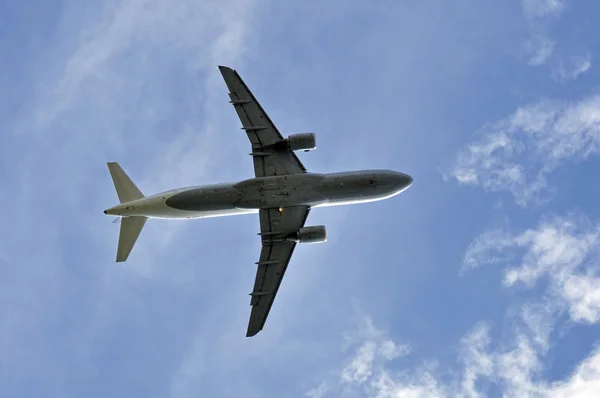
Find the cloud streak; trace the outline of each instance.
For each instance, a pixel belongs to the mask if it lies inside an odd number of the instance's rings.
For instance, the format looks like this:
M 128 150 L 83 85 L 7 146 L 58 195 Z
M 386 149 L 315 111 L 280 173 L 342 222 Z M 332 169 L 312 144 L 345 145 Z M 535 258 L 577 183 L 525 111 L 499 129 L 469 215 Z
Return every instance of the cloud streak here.
M 600 240 L 600 224 L 594 225 L 583 216 L 552 216 L 541 222 L 538 226 L 513 235 L 503 230 L 493 230 L 486 232 L 476 239 L 465 254 L 465 265 L 470 268 L 492 263 L 504 263 L 508 265 L 504 272 L 504 285 L 509 286 L 522 285 L 531 288 L 543 279 L 548 279 L 550 283 L 548 294 L 561 305 L 566 305 L 571 319 L 576 322 L 593 323 L 600 321 L 600 282 L 597 263 Z
M 38 389 L 55 396 L 82 395 L 75 380 L 93 380 L 100 372 L 127 366 L 116 361 L 123 354 L 110 350 L 116 329 L 129 327 L 153 313 L 137 309 L 142 299 L 160 313 L 164 305 L 147 296 L 153 289 L 151 281 L 160 276 L 166 284 L 179 284 L 188 271 L 182 266 L 155 267 L 159 251 L 182 228 L 190 227 L 181 223 L 147 227 L 135 251 L 138 255 L 124 267 L 113 267 L 117 230 L 101 212 L 116 199 L 106 167 L 106 160 L 118 160 L 146 194 L 182 182 L 199 181 L 209 169 L 216 179 L 233 172 L 210 166 L 212 156 L 230 140 L 216 133 L 224 115 L 231 116 L 216 65 L 220 63 L 238 64 L 246 49 L 254 2 L 229 0 L 218 4 L 194 1 L 129 0 L 121 3 L 108 2 L 84 8 L 68 2 L 57 17 L 56 39 L 36 53 L 39 57 L 29 72 L 34 90 L 8 137 L 12 145 L 2 146 L 3 163 L 16 173 L 3 182 L 12 195 L 0 197 L 1 205 L 12 210 L 4 219 L 2 251 L 3 276 L 0 282 L 2 323 L 0 330 L 1 371 L 0 396 L 24 391 L 23 380 L 37 378 L 27 386 L 28 395 L 38 395 Z M 164 333 L 158 324 L 128 347 L 129 351 L 142 348 L 153 335 Z M 168 359 L 158 364 L 135 367 L 141 373 L 154 366 L 168 376 Z M 123 379 L 109 377 L 105 391 Z M 218 98 L 225 106 L 221 112 L 212 107 Z M 103 363 L 95 360 L 101 355 L 109 356 Z M 140 277 L 145 277 L 147 284 L 140 284 Z M 22 146 L 26 151 L 14 152 Z
M 563 0 L 522 0 L 523 7 L 526 17 L 530 19 L 537 19 L 544 18 L 555 17 L 562 13 L 566 7 L 566 2 Z
M 511 115 L 504 119 L 486 126 L 479 131 L 480 138 L 461 151 L 451 172 L 460 184 L 480 186 L 490 192 L 507 191 L 512 194 L 519 205 L 524 206 L 536 199 L 540 199 L 539 194 L 549 189 L 546 176 L 567 161 L 575 161 L 597 154 L 600 148 L 600 94 L 593 94 L 577 101 L 557 101 L 545 100 L 519 108 Z
M 540 66 L 545 64 L 553 56 L 555 49 L 555 44 L 553 40 L 549 38 L 546 32 L 548 23 L 559 16 L 563 12 L 566 7 L 565 1 L 559 0 L 523 0 L 522 5 L 525 16 L 528 21 L 533 37 L 525 44 L 525 51 L 529 58 L 527 63 L 532 66 Z
M 568 61 L 561 61 L 555 69 L 554 73 L 555 79 L 561 82 L 566 82 L 574 80 L 589 71 L 592 66 L 592 58 L 589 52 L 581 56 L 575 56 L 571 57 Z
M 443 368 L 437 359 L 421 360 L 414 364 L 390 361 L 385 355 L 372 348 L 377 344 L 369 338 L 357 343 L 357 347 L 345 362 L 350 363 L 338 369 L 341 381 L 326 380 L 310 391 L 306 396 L 319 397 L 329 396 L 386 398 L 401 397 L 460 397 L 469 398 L 484 397 L 501 390 L 504 397 L 551 397 L 562 396 L 588 398 L 596 395 L 600 390 L 597 379 L 600 374 L 600 350 L 594 350 L 578 364 L 568 376 L 561 380 L 547 381 L 542 378 L 542 372 L 546 366 L 550 334 L 557 320 L 555 311 L 543 304 L 529 304 L 514 316 L 509 318 L 509 322 L 502 335 L 507 337 L 502 339 L 492 338 L 492 328 L 487 322 L 479 322 L 459 341 L 456 361 Z M 356 369 L 361 377 L 348 377 L 348 365 L 360 364 Z M 373 328 L 377 335 L 385 335 L 384 331 Z M 399 344 L 389 339 L 390 344 Z

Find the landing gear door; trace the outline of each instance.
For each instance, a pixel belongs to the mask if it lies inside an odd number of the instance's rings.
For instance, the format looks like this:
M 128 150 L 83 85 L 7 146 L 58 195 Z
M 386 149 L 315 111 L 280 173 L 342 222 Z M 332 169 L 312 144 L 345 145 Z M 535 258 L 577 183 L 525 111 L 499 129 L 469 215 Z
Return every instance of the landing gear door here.
M 266 206 L 267 202 L 267 194 L 265 191 L 265 184 L 264 180 L 260 179 L 257 182 L 257 188 L 259 199 L 259 206 L 264 207 L 262 206 Z
M 277 178 L 277 184 L 279 189 L 280 207 L 284 207 L 289 204 L 290 198 L 290 190 L 288 182 L 288 177 L 286 176 L 282 176 Z

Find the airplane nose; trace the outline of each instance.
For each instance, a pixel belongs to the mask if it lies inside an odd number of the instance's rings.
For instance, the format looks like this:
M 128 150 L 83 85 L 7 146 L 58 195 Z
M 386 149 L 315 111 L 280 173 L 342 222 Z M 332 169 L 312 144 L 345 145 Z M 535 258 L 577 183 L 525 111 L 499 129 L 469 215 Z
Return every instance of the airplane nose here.
M 408 187 L 413 184 L 413 178 L 409 175 L 402 173 L 396 173 L 398 174 L 397 178 L 398 182 L 398 185 L 403 188 Z
M 413 178 L 410 176 L 404 173 L 389 170 L 385 170 L 376 174 L 378 185 L 382 188 L 380 189 L 385 189 L 390 192 L 399 192 L 409 187 L 413 182 Z
M 107 210 L 104 210 L 104 214 L 107 214 Z
M 411 176 L 404 173 L 392 171 L 390 176 L 388 177 L 391 186 L 392 184 L 398 191 L 403 190 L 409 187 L 413 183 L 413 179 Z

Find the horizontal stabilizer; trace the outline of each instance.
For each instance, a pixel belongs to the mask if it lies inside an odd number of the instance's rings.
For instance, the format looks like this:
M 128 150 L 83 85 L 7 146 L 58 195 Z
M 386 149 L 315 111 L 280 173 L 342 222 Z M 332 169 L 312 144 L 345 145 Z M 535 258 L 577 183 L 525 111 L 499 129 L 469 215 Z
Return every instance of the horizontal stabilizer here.
M 137 216 L 133 216 L 129 217 L 122 217 L 121 222 L 116 262 L 122 262 L 126 261 L 142 230 L 147 220 L 147 217 Z
M 123 170 L 117 162 L 108 162 L 108 167 L 118 196 L 121 203 L 124 203 L 143 198 L 145 197 L 142 193 L 129 177 Z

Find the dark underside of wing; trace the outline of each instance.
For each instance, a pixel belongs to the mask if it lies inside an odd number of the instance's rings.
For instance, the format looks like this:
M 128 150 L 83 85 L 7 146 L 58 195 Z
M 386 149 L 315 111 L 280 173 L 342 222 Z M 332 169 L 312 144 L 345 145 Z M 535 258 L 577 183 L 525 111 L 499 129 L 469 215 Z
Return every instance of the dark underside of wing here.
M 310 210 L 307 206 L 285 207 L 281 212 L 277 209 L 260 209 L 260 216 L 262 247 L 253 291 L 251 295 L 251 303 L 252 309 L 247 333 L 248 337 L 256 335 L 263 328 L 272 306 L 297 243 L 293 240 L 283 240 L 282 237 L 294 235 L 298 229 L 304 226 Z
M 237 72 L 229 67 L 219 66 L 220 71 L 229 90 L 230 102 L 234 107 L 251 144 L 256 178 L 275 175 L 305 173 L 306 169 L 294 152 L 288 149 L 282 150 L 275 145 L 285 140 L 265 111 Z
M 259 211 L 262 246 L 253 290 L 251 294 L 251 313 L 247 332 L 247 336 L 253 336 L 263 329 L 293 253 L 296 246 L 295 236 L 298 230 L 304 226 L 310 210 L 309 206 L 292 206 L 292 207 L 263 209 Z M 289 147 L 278 130 L 255 97 L 237 72 L 229 67 L 218 66 L 229 91 L 230 102 L 234 107 L 250 142 L 255 174 L 256 177 L 280 176 L 305 173 L 306 169 L 297 156 Z

